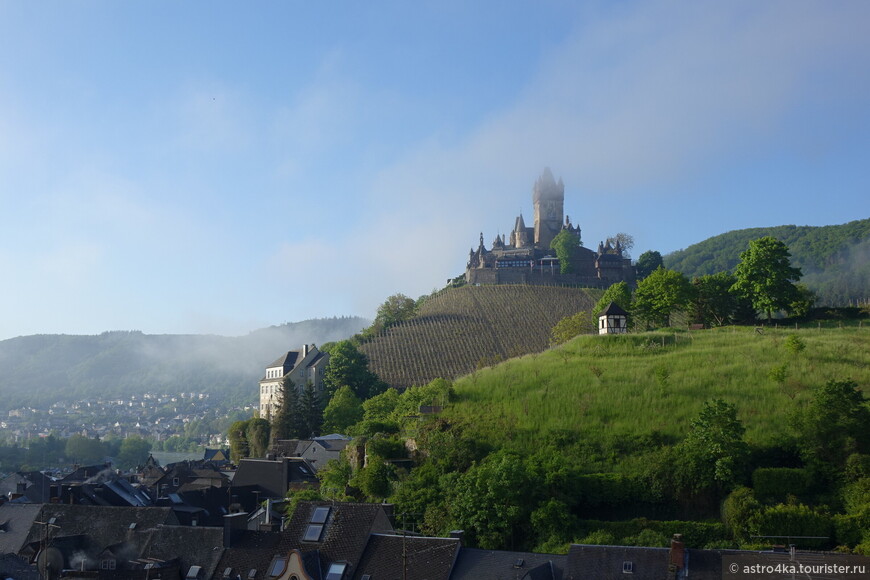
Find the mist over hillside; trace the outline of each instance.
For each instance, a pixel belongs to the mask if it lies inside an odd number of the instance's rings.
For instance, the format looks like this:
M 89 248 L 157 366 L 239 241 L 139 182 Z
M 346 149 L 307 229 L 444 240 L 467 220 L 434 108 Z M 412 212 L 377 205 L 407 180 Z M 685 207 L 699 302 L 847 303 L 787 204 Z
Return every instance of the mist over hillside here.
M 256 385 L 266 365 L 288 350 L 298 349 L 305 343 L 318 345 L 350 337 L 371 323 L 361 317 L 337 317 L 328 319 L 315 319 L 264 328 L 239 337 L 208 335 L 150 335 L 135 331 L 112 331 L 93 336 L 69 335 L 32 335 L 0 341 L 0 412 L 24 406 L 44 407 L 55 402 L 66 402 L 99 397 L 108 398 L 146 392 L 159 393 L 201 392 L 219 395 L 229 403 L 252 401 L 256 394 Z

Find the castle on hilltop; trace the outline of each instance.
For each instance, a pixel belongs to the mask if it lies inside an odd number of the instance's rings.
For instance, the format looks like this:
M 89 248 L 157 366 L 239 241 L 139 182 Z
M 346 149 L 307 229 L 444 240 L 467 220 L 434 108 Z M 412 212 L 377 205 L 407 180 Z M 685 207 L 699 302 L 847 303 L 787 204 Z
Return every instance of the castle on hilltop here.
M 504 235 L 497 235 L 490 249 L 485 248 L 482 232 L 478 248 L 470 250 L 465 277 L 468 284 L 504 284 L 569 285 L 607 287 L 616 282 L 625 281 L 633 285 L 635 280 L 635 272 L 630 259 L 623 255 L 623 249 L 617 241 L 615 246 L 604 242 L 599 243 L 597 252 L 582 246 L 580 226 L 572 225 L 568 216 L 564 216 L 564 185 L 560 177 L 557 183 L 547 167 L 533 186 L 534 226 L 527 228 L 522 214 L 518 217 L 507 241 Z M 555 251 L 550 248 L 551 241 L 563 230 L 576 237 L 581 244 L 571 259 L 572 272 L 563 274 Z

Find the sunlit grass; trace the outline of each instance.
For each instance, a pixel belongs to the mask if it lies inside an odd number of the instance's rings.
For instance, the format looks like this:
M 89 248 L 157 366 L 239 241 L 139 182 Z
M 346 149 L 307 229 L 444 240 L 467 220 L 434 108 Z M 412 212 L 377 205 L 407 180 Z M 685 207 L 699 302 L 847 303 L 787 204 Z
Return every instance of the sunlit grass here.
M 581 336 L 563 346 L 476 371 L 455 382 L 459 401 L 444 411 L 446 416 L 466 424 L 479 436 L 497 446 L 508 445 L 526 453 L 565 433 L 587 443 L 603 444 L 606 440 L 656 434 L 677 439 L 684 436 L 691 420 L 699 414 L 704 402 L 718 397 L 736 405 L 749 442 L 761 445 L 770 443 L 787 430 L 789 413 L 810 396 L 812 389 L 832 379 L 853 379 L 861 386 L 870 386 L 870 327 L 851 327 L 822 329 L 767 328 L 762 334 L 751 328 L 736 327 L 702 331 L 655 332 L 620 336 Z M 790 334 L 799 337 L 807 348 L 796 354 L 785 345 Z M 786 369 L 778 381 L 770 375 L 775 366 Z

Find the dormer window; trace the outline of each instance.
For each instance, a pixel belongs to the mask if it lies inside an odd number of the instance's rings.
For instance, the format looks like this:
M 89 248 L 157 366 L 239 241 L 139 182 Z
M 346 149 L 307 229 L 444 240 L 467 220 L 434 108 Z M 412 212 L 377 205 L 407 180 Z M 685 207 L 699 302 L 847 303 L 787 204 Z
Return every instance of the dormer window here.
M 331 508 L 327 506 L 316 507 L 312 515 L 303 537 L 303 541 L 310 542 L 320 542 L 326 522 L 330 513 Z
M 344 574 L 347 567 L 347 563 L 333 563 L 329 566 L 325 580 L 342 580 Z

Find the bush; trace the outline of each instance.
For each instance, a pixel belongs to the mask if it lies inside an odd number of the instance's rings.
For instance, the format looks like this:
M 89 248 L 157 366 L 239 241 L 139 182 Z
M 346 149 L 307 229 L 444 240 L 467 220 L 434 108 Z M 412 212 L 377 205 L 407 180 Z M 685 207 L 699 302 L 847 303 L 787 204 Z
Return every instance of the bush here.
M 765 509 L 757 514 L 753 519 L 758 531 L 758 535 L 765 536 L 793 536 L 793 542 L 804 548 L 824 549 L 833 546 L 832 537 L 834 529 L 832 517 L 818 510 L 802 504 L 796 504 L 790 505 L 781 504 Z M 797 539 L 796 536 L 816 536 L 830 539 Z
M 752 473 L 753 488 L 755 496 L 759 501 L 767 503 L 784 503 L 789 495 L 803 497 L 807 492 L 809 485 L 809 474 L 803 468 L 758 468 Z
M 722 513 L 723 520 L 735 540 L 742 542 L 748 541 L 755 531 L 752 524 L 752 519 L 761 507 L 755 497 L 753 490 L 746 487 L 737 487 L 726 499 L 723 504 Z
M 683 540 L 687 547 L 700 548 L 714 543 L 728 541 L 728 534 L 726 528 L 723 524 L 691 521 L 672 521 L 650 520 L 642 517 L 626 521 L 579 520 L 578 529 L 586 531 L 587 535 L 580 543 L 598 543 L 585 541 L 597 534 L 611 538 L 610 543 L 616 545 L 633 545 L 629 541 L 637 541 L 645 529 L 669 539 L 675 534 L 682 534 Z M 651 537 L 648 532 L 645 537 Z

